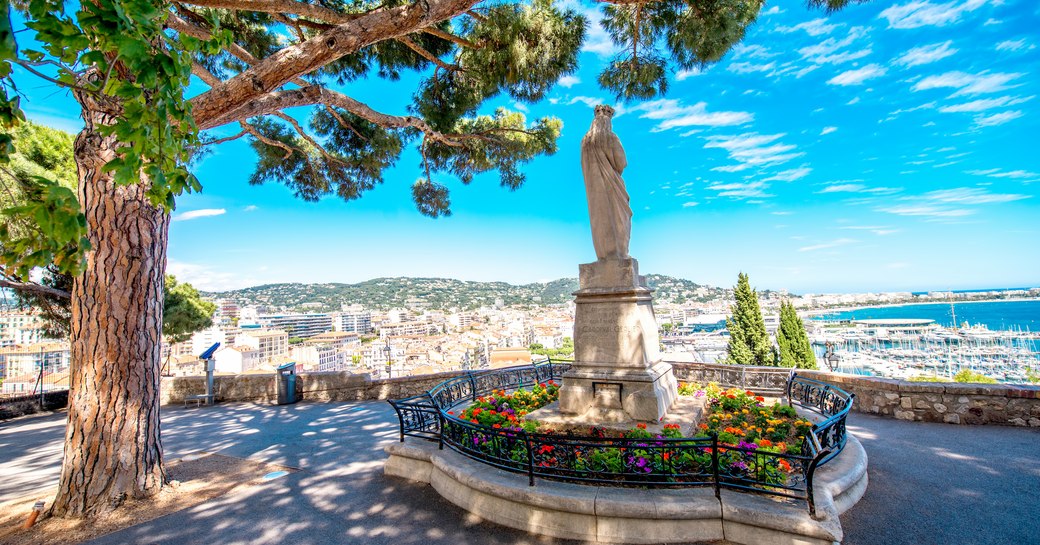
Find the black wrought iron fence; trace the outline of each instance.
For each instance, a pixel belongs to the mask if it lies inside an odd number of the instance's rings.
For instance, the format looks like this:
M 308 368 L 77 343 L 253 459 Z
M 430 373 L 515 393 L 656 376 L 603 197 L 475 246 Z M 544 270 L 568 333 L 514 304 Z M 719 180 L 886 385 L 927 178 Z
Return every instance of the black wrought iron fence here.
M 458 418 L 452 409 L 498 390 L 512 390 L 560 378 L 570 363 L 548 360 L 534 365 L 467 374 L 445 381 L 426 394 L 389 402 L 397 412 L 401 426 L 401 442 L 408 435 L 437 441 L 470 458 L 504 470 L 526 474 L 531 485 L 539 478 L 600 485 L 639 487 L 713 487 L 717 496 L 721 489 L 735 489 L 805 500 L 811 514 L 815 515 L 813 480 L 815 470 L 835 455 L 845 444 L 844 421 L 853 400 L 853 395 L 816 381 L 793 375 L 788 385 L 789 400 L 826 417 L 802 443 L 800 453 L 774 452 L 751 443 L 721 444 L 717 435 L 688 438 L 651 438 L 578 436 L 565 434 L 528 433 L 521 429 L 494 428 Z
M 846 418 L 852 407 L 855 395 L 823 382 L 794 374 L 788 383 L 787 391 L 788 403 L 793 406 L 796 402 L 800 407 L 816 413 L 823 417 L 822 421 L 815 423 L 812 430 L 821 448 L 830 451 L 820 462 L 821 466 L 842 451 L 847 441 Z

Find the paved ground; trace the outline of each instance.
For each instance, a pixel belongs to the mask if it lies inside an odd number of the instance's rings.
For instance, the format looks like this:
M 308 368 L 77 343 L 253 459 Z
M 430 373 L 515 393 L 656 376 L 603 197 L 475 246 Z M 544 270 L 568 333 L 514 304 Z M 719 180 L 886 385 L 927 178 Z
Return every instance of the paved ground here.
M 162 426 L 166 456 L 171 461 L 198 449 L 292 466 L 302 470 L 260 486 L 236 492 L 171 515 L 93 541 L 93 545 L 114 544 L 202 543 L 236 545 L 366 543 L 403 545 L 564 543 L 472 520 L 466 513 L 443 500 L 427 486 L 382 476 L 383 445 L 396 439 L 395 417 L 388 405 L 379 401 L 348 404 L 302 404 L 278 407 L 234 403 L 199 409 L 165 408 Z M 1036 496 L 1040 488 L 1040 431 L 1023 429 L 919 424 L 855 415 L 849 427 L 862 442 L 870 458 L 870 485 L 864 499 L 842 518 L 848 545 L 929 544 L 1040 543 L 1040 525 L 1035 524 Z M 56 483 L 63 435 L 63 413 L 0 423 L 0 502 Z

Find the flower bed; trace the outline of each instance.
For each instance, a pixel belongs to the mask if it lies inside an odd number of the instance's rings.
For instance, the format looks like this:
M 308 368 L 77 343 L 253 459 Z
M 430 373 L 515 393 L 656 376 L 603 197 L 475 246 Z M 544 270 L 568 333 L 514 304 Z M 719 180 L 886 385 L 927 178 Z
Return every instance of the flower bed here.
M 707 398 L 707 412 L 696 437 L 684 437 L 678 424 L 667 424 L 659 433 L 648 430 L 645 423 L 621 432 L 591 427 L 585 432 L 553 430 L 525 418 L 529 413 L 558 399 L 559 386 L 552 381 L 510 393 L 500 390 L 478 398 L 468 407 L 457 414 L 449 410 L 464 426 L 449 426 L 450 442 L 500 467 L 521 469 L 530 464 L 539 474 L 589 482 L 616 482 L 661 484 L 704 483 L 712 480 L 715 473 L 721 481 L 747 486 L 765 487 L 777 490 L 797 487 L 810 457 L 805 456 L 805 434 L 811 432 L 811 423 L 798 417 L 793 408 L 779 403 L 767 405 L 764 398 L 747 391 L 733 389 L 723 390 L 715 385 L 680 384 L 679 394 Z

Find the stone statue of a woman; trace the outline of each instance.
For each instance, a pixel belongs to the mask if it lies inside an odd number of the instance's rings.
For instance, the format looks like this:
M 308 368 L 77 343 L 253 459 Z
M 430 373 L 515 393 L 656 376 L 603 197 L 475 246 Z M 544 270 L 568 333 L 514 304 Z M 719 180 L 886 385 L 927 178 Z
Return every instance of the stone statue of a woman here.
M 595 106 L 595 116 L 589 131 L 581 142 L 581 162 L 585 182 L 594 247 L 598 260 L 628 258 L 632 212 L 628 195 L 621 174 L 627 164 L 625 153 L 619 139 L 612 129 L 611 120 L 615 112 L 613 108 L 605 105 Z

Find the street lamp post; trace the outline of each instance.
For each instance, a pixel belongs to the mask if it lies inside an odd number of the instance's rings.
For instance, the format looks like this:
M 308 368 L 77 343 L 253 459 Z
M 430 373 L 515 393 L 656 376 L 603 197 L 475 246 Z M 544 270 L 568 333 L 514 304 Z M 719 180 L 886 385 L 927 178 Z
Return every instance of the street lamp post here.
M 393 378 L 391 373 L 392 369 L 392 350 L 389 337 L 387 337 L 386 342 L 384 349 L 386 356 L 387 360 L 386 367 L 387 378 Z

